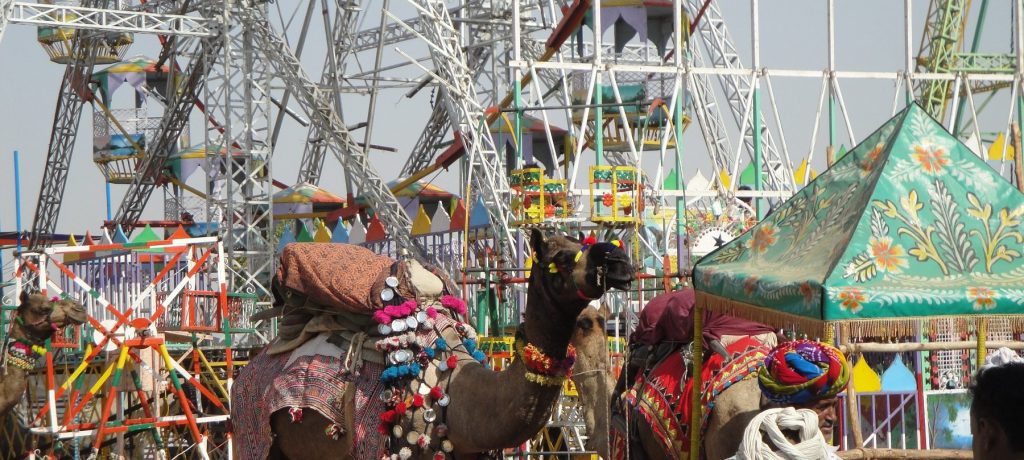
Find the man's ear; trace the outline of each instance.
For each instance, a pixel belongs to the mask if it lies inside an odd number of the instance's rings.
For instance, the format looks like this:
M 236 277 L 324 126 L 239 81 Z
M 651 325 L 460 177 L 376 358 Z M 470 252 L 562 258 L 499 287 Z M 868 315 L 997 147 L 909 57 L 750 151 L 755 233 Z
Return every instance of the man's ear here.
M 993 452 L 1004 449 L 1012 450 L 1010 440 L 1000 425 L 990 418 L 984 417 L 978 417 L 976 421 L 977 432 L 972 433 L 978 446 L 985 452 Z

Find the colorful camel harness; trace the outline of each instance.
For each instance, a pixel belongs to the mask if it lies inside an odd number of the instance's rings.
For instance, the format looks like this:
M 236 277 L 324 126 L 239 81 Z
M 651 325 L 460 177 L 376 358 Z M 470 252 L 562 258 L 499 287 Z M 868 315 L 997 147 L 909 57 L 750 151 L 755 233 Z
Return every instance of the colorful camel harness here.
M 579 262 L 585 252 L 592 247 L 598 244 L 595 236 L 589 236 L 582 241 L 582 245 L 580 249 L 574 257 L 574 263 Z M 598 300 L 601 297 L 589 297 L 582 289 L 575 285 L 575 280 L 571 278 L 570 279 L 576 289 L 576 294 L 580 299 L 588 301 Z M 548 273 L 558 273 L 562 269 L 554 262 L 548 263 Z M 618 248 L 623 248 L 622 240 L 614 239 L 605 244 L 610 244 Z M 535 264 L 540 262 L 535 253 L 531 258 Z M 604 285 L 603 275 L 599 280 L 599 283 L 603 289 Z M 599 267 L 602 272 L 602 276 L 604 267 Z
M 46 354 L 46 349 L 38 344 L 39 340 L 31 342 L 25 341 L 24 339 L 12 338 L 7 344 L 4 359 L 4 365 L 10 364 L 16 368 L 27 371 L 33 370 L 36 366 L 38 358 Z M 50 314 L 31 325 L 36 326 L 45 323 L 49 323 L 50 327 L 55 331 L 59 328 L 50 320 Z M 22 326 L 26 325 L 22 316 L 18 316 L 15 321 Z M 51 300 L 56 301 L 60 299 L 55 297 Z

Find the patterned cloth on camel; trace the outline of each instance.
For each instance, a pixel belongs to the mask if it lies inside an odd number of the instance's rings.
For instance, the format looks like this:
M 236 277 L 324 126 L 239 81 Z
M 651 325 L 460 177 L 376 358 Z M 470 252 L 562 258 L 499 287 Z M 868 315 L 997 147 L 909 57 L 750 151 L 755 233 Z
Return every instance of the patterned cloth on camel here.
M 388 257 L 378 255 L 362 247 L 348 244 L 293 243 L 286 246 L 282 252 L 278 269 L 272 283 L 275 299 L 273 311 L 256 315 L 280 316 L 278 340 L 267 351 L 273 355 L 290 351 L 319 333 L 340 330 L 375 333 L 377 326 L 370 315 L 384 306 L 380 294 L 385 287 L 385 278 L 395 276 L 399 283 L 396 291 L 403 298 L 414 299 L 426 297 L 436 301 L 443 291 L 451 293 L 457 292 L 449 277 L 433 267 L 411 260 L 397 262 Z
M 646 376 L 640 375 L 627 397 L 628 402 L 650 427 L 670 460 L 688 460 L 690 446 L 688 434 L 691 410 L 692 378 L 684 386 L 679 383 L 686 365 L 680 353 L 673 353 Z M 702 370 L 702 409 L 701 432 L 703 434 L 714 407 L 714 398 L 734 384 L 743 380 L 755 377 L 769 349 L 754 338 L 745 337 L 726 347 L 729 355 L 736 357 L 726 363 L 721 355 L 713 354 L 705 363 Z M 623 445 L 622 441 L 613 440 L 612 445 Z M 613 457 L 624 459 L 624 453 Z
M 695 292 L 692 287 L 656 296 L 647 303 L 641 312 L 637 328 L 629 338 L 633 344 L 655 345 L 665 342 L 687 343 L 692 342 L 694 328 L 692 314 L 695 303 Z M 705 346 L 713 340 L 721 340 L 723 336 L 755 336 L 761 334 L 773 333 L 773 329 L 766 325 L 748 320 L 715 312 L 704 311 L 703 334 Z
M 343 400 L 349 385 L 355 384 L 354 412 L 352 418 L 355 428 L 355 458 L 376 458 L 385 438 L 376 429 L 380 415 L 385 408 L 378 395 L 383 390 L 379 379 L 384 365 L 364 361 L 361 372 L 357 376 L 345 375 L 340 371 L 346 352 L 318 337 L 305 343 L 292 353 L 273 355 L 263 353 L 253 358 L 241 373 L 250 374 L 238 379 L 232 389 L 233 405 L 242 400 L 250 410 L 233 414 L 234 437 L 248 441 L 237 444 L 240 459 L 266 459 L 273 442 L 270 420 L 272 414 L 280 409 L 303 408 L 298 410 L 315 410 L 340 426 L 344 424 L 347 410 L 353 410 L 351 401 Z M 310 429 L 325 430 L 330 427 L 311 427 Z M 312 349 L 314 354 L 306 354 L 308 349 Z
M 232 390 L 233 405 L 242 400 L 249 410 L 233 413 L 234 437 L 248 441 L 237 445 L 242 459 L 266 459 L 273 441 L 270 425 L 270 416 L 280 409 L 302 408 L 319 412 L 341 427 L 348 417 L 355 428 L 352 459 L 380 459 L 387 439 L 378 430 L 381 415 L 386 409 L 380 395 L 385 388 L 379 380 L 385 365 L 366 360 L 371 350 L 363 350 L 362 371 L 354 375 L 342 371 L 350 345 L 338 348 L 329 337 L 333 334 L 324 333 L 316 336 L 289 353 L 272 355 L 265 352 L 255 356 L 241 372 L 248 375 L 238 378 Z M 455 343 L 458 337 L 455 332 L 456 320 L 445 314 L 437 314 L 434 330 L 416 332 L 424 343 L 433 343 L 439 332 L 450 343 Z M 435 367 L 428 374 L 429 386 L 439 385 L 440 377 Z M 354 389 L 354 412 L 349 414 L 353 406 L 353 401 L 345 401 L 342 396 Z M 410 391 L 418 390 L 419 381 L 410 385 Z M 467 355 L 460 357 L 460 363 L 473 359 Z M 309 429 L 324 430 L 331 427 L 311 427 Z M 348 388 L 354 383 L 355 389 Z

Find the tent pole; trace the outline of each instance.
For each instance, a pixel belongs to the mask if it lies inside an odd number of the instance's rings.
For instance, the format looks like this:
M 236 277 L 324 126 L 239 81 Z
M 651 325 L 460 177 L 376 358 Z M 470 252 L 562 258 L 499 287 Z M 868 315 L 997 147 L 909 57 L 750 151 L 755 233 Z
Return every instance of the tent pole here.
M 851 434 L 854 446 L 847 446 L 847 450 L 860 449 L 864 447 L 863 434 L 859 415 L 858 400 L 855 388 L 854 375 L 851 373 L 850 379 L 846 388 L 846 417 Z M 849 326 L 845 325 L 841 328 L 840 339 L 845 345 L 852 345 L 851 340 Z M 848 362 L 852 362 L 851 357 L 848 357 Z
M 976 325 L 977 336 L 976 361 L 979 369 L 984 364 L 987 353 L 987 347 L 986 343 L 988 332 L 988 318 L 978 318 Z
M 689 429 L 690 448 L 689 460 L 700 460 L 701 431 L 700 427 L 702 416 L 701 398 L 703 361 L 703 333 L 704 299 L 698 295 L 693 312 L 694 332 L 692 346 L 692 372 L 691 417 Z

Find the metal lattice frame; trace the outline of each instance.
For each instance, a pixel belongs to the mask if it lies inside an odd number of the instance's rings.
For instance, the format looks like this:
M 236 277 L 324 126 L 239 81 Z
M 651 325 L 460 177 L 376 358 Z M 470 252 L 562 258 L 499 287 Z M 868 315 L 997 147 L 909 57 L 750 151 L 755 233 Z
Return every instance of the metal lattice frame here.
M 326 56 L 320 83 L 322 87 L 330 87 L 333 91 L 333 100 L 336 113 L 341 114 L 340 88 L 341 78 L 339 64 L 345 61 L 345 58 L 353 52 L 351 45 L 359 16 L 359 11 L 357 1 L 339 8 L 339 13 L 333 24 L 332 41 L 328 43 L 328 56 Z M 323 132 L 320 124 L 313 122 L 309 131 L 300 165 L 297 182 L 302 183 L 318 184 L 322 174 L 327 145 L 327 138 Z
M 11 0 L 0 0 L 0 43 L 2 43 L 3 36 L 7 26 L 10 21 L 9 19 L 12 14 L 13 9 L 15 1 Z
M 711 67 L 723 69 L 741 69 L 743 65 L 730 36 L 718 5 L 713 1 L 706 4 L 703 16 L 697 26 L 697 32 L 706 47 Z M 762 126 L 762 156 L 764 160 L 763 172 L 765 172 L 763 190 L 794 192 L 795 186 L 790 159 L 776 145 L 770 130 L 766 126 Z M 744 123 L 744 114 L 749 107 L 745 100 L 752 90 L 754 79 L 749 77 L 731 73 L 720 73 L 719 79 L 726 96 L 728 105 L 736 123 L 743 129 L 743 142 L 747 151 L 753 156 L 755 151 L 753 144 L 753 123 Z M 706 3 L 700 0 L 686 0 L 691 13 L 695 16 Z M 713 100 L 712 92 L 705 93 L 706 102 Z
M 294 92 L 297 102 L 311 118 L 311 123 L 320 124 L 320 129 L 331 141 L 328 148 L 346 170 L 350 171 L 355 186 L 366 198 L 380 220 L 400 248 L 406 249 L 414 256 L 424 256 L 422 250 L 415 245 L 410 235 L 411 221 L 382 178 L 370 164 L 363 150 L 355 141 L 335 110 L 328 94 L 309 79 L 298 60 L 282 38 L 273 31 L 266 18 L 260 12 L 250 11 L 248 20 L 252 22 L 252 32 L 256 43 L 275 72 Z
M 155 141 L 147 152 L 115 215 L 114 222 L 129 227 L 139 220 L 157 184 L 157 180 L 170 153 L 186 124 L 206 81 L 206 74 L 218 58 L 223 41 L 217 39 L 193 40 L 192 47 L 193 51 L 191 64 L 187 69 L 187 78 L 178 91 L 174 91 L 172 100 L 167 104 Z M 188 49 L 189 44 L 180 44 L 184 49 Z
M 966 0 L 934 0 L 930 3 L 917 62 L 918 70 L 928 72 L 947 72 L 954 66 L 959 45 L 961 41 L 968 7 L 970 2 Z M 942 120 L 945 113 L 945 108 L 952 82 L 944 79 L 922 82 L 919 92 L 919 101 L 926 112 L 937 119 Z
M 75 34 L 71 48 L 72 55 L 79 57 L 66 66 L 56 106 L 53 124 L 41 186 L 29 242 L 29 248 L 39 248 L 44 246 L 56 228 L 70 168 L 71 158 L 84 104 L 93 97 L 87 85 L 93 69 L 94 59 L 98 48 L 93 45 L 95 38 L 85 34 Z M 105 0 L 86 0 L 85 6 L 105 6 Z
M 400 173 L 400 177 L 407 177 L 416 172 L 427 168 L 434 157 L 438 146 L 451 129 L 451 125 L 444 103 L 436 103 L 433 107 L 431 115 L 425 127 L 413 148 L 411 153 Z M 470 67 L 474 69 L 474 79 L 483 74 L 483 67 L 492 56 L 488 47 L 478 47 L 472 49 L 467 53 L 470 60 Z M 439 91 L 443 93 L 445 89 L 440 87 Z M 447 97 L 442 94 L 441 98 Z
M 219 223 L 218 233 L 224 242 L 227 255 L 231 262 L 228 267 L 235 275 L 234 290 L 254 293 L 263 298 L 270 298 L 269 274 L 273 273 L 274 255 L 272 220 L 271 148 L 270 144 L 271 122 L 269 88 L 271 74 L 267 56 L 258 54 L 260 29 L 270 25 L 253 19 L 265 9 L 265 5 L 247 5 L 225 1 L 225 22 L 231 26 L 219 39 L 220 47 L 219 65 L 211 66 L 207 80 L 207 116 L 220 122 L 220 127 L 209 122 L 206 134 L 210 181 L 214 186 L 209 199 L 211 221 Z
M 104 32 L 120 32 L 205 37 L 214 35 L 210 28 L 210 21 L 204 17 L 98 8 L 82 6 L 18 2 L 4 0 L 0 5 L 6 6 L 5 16 L 10 22 L 43 26 L 91 30 L 100 30 Z
M 439 0 L 418 0 L 415 4 L 430 26 L 424 38 L 429 45 L 435 68 L 432 76 L 446 88 L 443 100 L 454 130 L 462 135 L 464 148 L 469 155 L 472 172 L 472 191 L 483 200 L 491 220 L 497 252 L 505 266 L 513 268 L 516 252 L 509 225 L 510 208 L 507 195 L 509 188 L 501 157 L 497 153 L 488 129 L 482 107 L 478 104 L 472 76 L 465 53 L 460 45 L 460 37 L 443 2 Z

